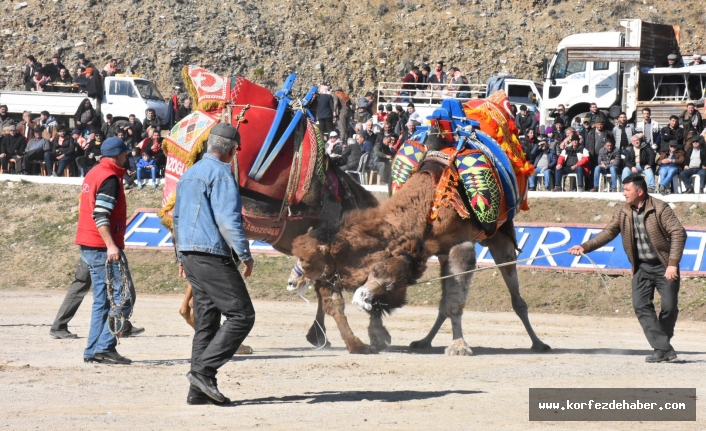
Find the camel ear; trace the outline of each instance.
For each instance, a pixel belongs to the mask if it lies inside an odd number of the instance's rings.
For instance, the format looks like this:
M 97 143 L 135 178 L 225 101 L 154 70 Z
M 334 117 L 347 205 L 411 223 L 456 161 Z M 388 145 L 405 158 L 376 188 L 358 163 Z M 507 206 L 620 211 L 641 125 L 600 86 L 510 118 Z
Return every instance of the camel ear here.
M 313 226 L 310 226 L 307 231 L 307 233 L 309 233 L 313 231 Z

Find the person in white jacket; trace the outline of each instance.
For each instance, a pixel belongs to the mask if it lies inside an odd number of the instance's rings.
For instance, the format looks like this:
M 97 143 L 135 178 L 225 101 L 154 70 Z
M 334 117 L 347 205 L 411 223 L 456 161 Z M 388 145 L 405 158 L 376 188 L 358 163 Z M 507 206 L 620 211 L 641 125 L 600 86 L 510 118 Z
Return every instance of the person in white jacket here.
M 651 119 L 651 112 L 650 108 L 646 107 L 642 109 L 643 119 L 644 120 L 636 121 L 636 125 L 635 130 L 640 138 L 642 139 L 656 151 L 659 145 L 659 137 L 660 127 L 657 121 Z

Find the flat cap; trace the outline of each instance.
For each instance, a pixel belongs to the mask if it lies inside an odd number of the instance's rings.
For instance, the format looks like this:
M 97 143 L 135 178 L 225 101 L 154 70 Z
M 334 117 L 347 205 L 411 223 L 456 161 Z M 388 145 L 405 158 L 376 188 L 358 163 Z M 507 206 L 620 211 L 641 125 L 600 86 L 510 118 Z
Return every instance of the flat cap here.
M 213 127 L 210 132 L 211 135 L 219 136 L 227 139 L 234 140 L 239 140 L 239 134 L 236 128 L 229 124 L 225 123 L 219 123 Z
M 104 141 L 101 147 L 101 152 L 102 156 L 116 157 L 124 153 L 128 153 L 129 149 L 122 139 L 115 137 L 111 137 Z
M 669 54 L 667 58 L 669 59 L 667 60 L 675 60 L 677 59 L 677 55 L 675 54 Z

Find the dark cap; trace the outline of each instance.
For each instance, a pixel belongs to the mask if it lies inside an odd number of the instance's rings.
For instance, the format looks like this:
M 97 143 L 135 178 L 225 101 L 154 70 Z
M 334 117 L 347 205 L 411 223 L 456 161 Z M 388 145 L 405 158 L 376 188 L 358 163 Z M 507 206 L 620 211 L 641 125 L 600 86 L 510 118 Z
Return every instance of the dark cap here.
M 115 137 L 111 137 L 104 141 L 101 147 L 101 152 L 102 156 L 112 157 L 116 157 L 124 153 L 128 153 L 129 149 L 125 143 L 119 138 Z
M 570 138 L 571 141 L 580 141 L 580 138 L 578 134 L 572 134 L 572 136 Z
M 81 53 L 79 54 L 78 55 L 78 59 L 83 59 L 87 58 L 85 56 L 85 54 Z
M 81 131 L 77 129 L 73 129 L 71 133 L 72 135 L 74 134 L 76 134 L 80 135 L 81 133 Z
M 39 126 L 38 126 L 33 129 L 33 132 L 38 133 L 42 133 L 44 129 L 43 127 Z
M 595 123 L 604 123 L 605 119 L 601 116 L 597 116 L 595 119 Z
M 564 121 L 561 117 L 557 117 L 554 122 L 556 124 L 560 124 L 564 125 Z
M 677 147 L 678 145 L 678 144 L 677 140 L 673 140 L 669 141 L 669 146 L 672 147 Z
M 677 55 L 675 54 L 669 54 L 667 58 L 669 59 L 667 60 L 675 60 L 677 59 Z
M 211 135 L 219 136 L 227 139 L 239 141 L 239 133 L 237 129 L 231 125 L 226 123 L 219 123 L 212 128 L 210 132 Z

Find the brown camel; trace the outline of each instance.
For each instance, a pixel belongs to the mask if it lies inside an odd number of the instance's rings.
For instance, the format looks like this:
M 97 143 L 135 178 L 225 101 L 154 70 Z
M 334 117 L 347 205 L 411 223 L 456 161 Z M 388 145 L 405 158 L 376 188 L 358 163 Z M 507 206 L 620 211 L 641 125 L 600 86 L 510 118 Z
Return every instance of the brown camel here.
M 324 301 L 324 311 L 335 317 L 350 353 L 372 353 L 389 343 L 390 337 L 384 327 L 370 324 L 369 334 L 372 347 L 364 344 L 353 334 L 349 327 L 340 327 L 346 322 L 341 290 L 356 291 L 353 303 L 366 309 L 372 316 L 391 311 L 390 304 L 401 306 L 405 303 L 406 286 L 421 276 L 427 257 L 433 253 L 439 257 L 442 275 L 454 274 L 476 268 L 475 243 L 482 234 L 482 227 L 473 219 L 462 219 L 453 207 L 441 206 L 436 221 L 428 223 L 436 186 L 432 176 L 420 171 L 411 177 L 400 191 L 376 208 L 354 211 L 346 216 L 336 234 L 328 237 L 314 230 L 294 241 L 294 253 L 299 259 L 304 275 L 331 290 L 334 301 Z M 411 348 L 430 348 L 433 339 L 446 318 L 452 319 L 453 343 L 445 352 L 450 355 L 469 355 L 473 353 L 462 337 L 462 315 L 470 287 L 472 275 L 461 275 L 442 281 L 443 292 L 437 319 L 428 335 L 422 339 L 411 344 Z M 500 271 L 510 292 L 513 308 L 523 323 L 532 341 L 532 351 L 542 352 L 551 349 L 535 335 L 529 321 L 527 305 L 520 295 L 516 266 L 511 264 Z M 489 249 L 497 264 L 516 260 L 514 230 L 511 222 L 507 222 L 492 238 L 480 242 Z

